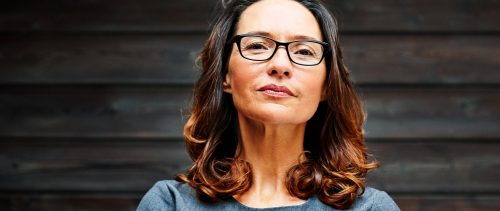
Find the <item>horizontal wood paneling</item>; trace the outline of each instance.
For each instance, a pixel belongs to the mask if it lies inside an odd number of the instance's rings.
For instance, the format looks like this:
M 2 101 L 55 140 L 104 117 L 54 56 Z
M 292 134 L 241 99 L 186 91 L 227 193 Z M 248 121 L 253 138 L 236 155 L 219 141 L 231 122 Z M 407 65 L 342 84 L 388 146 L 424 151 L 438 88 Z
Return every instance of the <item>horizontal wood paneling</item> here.
M 68 1 L 62 0 L 27 0 L 23 1 L 7 1 L 0 4 L 2 11 L 0 17 L 0 28 L 4 31 L 45 31 L 50 30 L 63 31 L 177 31 L 208 30 L 210 16 L 215 1 L 204 1 L 196 0 L 174 1 L 152 0 L 145 1 L 121 0 L 92 1 L 86 0 Z
M 199 35 L 177 35 L 163 36 L 127 35 L 117 36 L 95 35 L 69 36 L 65 35 L 21 36 L 11 35 L 13 36 L 0 36 L 0 70 L 0 83 L 90 83 L 95 84 L 118 83 L 144 83 L 167 84 L 193 84 L 197 77 L 197 73 L 194 62 L 196 56 L 202 45 L 202 41 L 206 37 Z
M 500 197 L 496 195 L 490 196 L 445 196 L 422 195 L 412 196 L 404 196 L 392 195 L 394 199 L 400 208 L 405 211 L 441 211 L 445 210 L 462 211 L 489 211 L 500 210 Z
M 88 193 L 79 193 L 77 194 L 64 192 L 60 193 L 53 193 L 0 193 L 0 210 L 5 211 L 13 211 L 17 210 L 28 211 L 52 211 L 56 210 L 73 211 L 128 211 L 135 211 L 138 203 L 144 193 L 137 194 L 129 193 L 113 194 L 96 192 Z
M 167 178 L 171 178 L 178 173 L 186 169 L 191 162 L 186 152 L 184 143 L 179 140 L 169 140 L 143 141 L 139 139 L 131 141 L 123 141 L 91 140 L 59 139 L 54 141 L 48 140 L 16 139 L 12 141 L 6 140 L 0 143 L 0 152 L 1 156 L 0 163 L 2 171 L 0 175 L 0 190 L 7 191 L 101 191 L 105 192 L 130 191 L 146 191 L 156 181 Z
M 169 178 L 187 168 L 191 162 L 185 151 L 182 140 L 150 140 L 146 139 L 130 140 L 54 139 L 37 140 L 26 138 L 0 142 L 0 163 L 2 171 L 0 175 L 0 190 L 7 191 L 99 191 L 105 192 L 128 191 L 146 191 L 157 180 Z M 430 140 L 407 142 L 368 140 L 368 146 L 375 159 L 381 163 L 381 169 L 369 173 L 368 184 L 392 193 L 457 193 L 476 194 L 487 193 L 496 194 L 500 193 L 499 169 L 500 163 L 500 144 L 495 141 L 482 141 L 470 140 L 453 143 L 448 141 Z
M 166 31 L 207 30 L 210 17 L 214 12 L 214 5 L 219 1 L 201 1 L 197 0 L 173 1 L 152 0 L 139 2 L 130 0 L 119 0 L 96 1 L 80 0 L 76 1 L 52 0 L 25 0 L 23 1 L 3 1 L 0 5 L 0 30 L 5 31 L 45 31 L 50 30 L 63 31 Z M 500 15 L 497 10 L 500 6 L 500 2 L 493 0 L 465 0 L 461 1 L 447 0 L 433 1 L 429 0 L 421 1 L 416 0 L 400 1 L 394 1 L 388 0 L 368 2 L 360 0 L 345 0 L 341 1 L 326 1 L 331 9 L 337 13 L 343 29 L 349 31 L 495 31 L 500 31 L 498 22 Z
M 46 136 L 81 137 L 161 137 L 165 138 L 174 137 L 180 137 L 182 133 L 182 126 L 184 122 L 181 115 L 184 110 L 186 114 L 190 111 L 187 110 L 191 92 L 191 87 L 144 87 L 140 88 L 128 87 L 97 86 L 73 87 L 24 87 L 4 87 L 0 95 L 0 115 L 4 118 L 0 118 L 0 135 L 7 136 L 37 136 L 42 137 Z
M 443 141 L 415 140 L 411 142 L 389 141 L 372 141 L 368 143 L 369 150 L 380 163 L 381 167 L 373 172 L 369 173 L 368 179 L 368 183 L 383 190 L 400 193 L 456 193 L 485 193 L 500 194 L 500 182 L 498 179 L 500 176 L 500 154 L 500 144 L 498 140 L 492 141 L 482 141 L 473 139 L 465 141 Z
M 404 88 L 368 88 L 361 90 L 363 94 L 362 99 L 365 100 L 368 117 L 365 129 L 367 137 L 380 138 L 432 138 L 436 137 L 443 138 L 495 138 L 499 137 L 500 120 L 500 89 L 474 88 L 440 88 L 426 87 Z
M 58 83 L 127 84 L 193 84 L 197 77 L 197 71 L 194 64 L 196 56 L 206 38 L 205 34 L 172 35 L 122 35 L 118 37 L 110 35 L 29 35 L 25 36 L 9 35 L 0 36 L 0 75 L 0 83 L 22 83 L 51 84 Z M 342 40 L 347 65 L 352 71 L 354 80 L 360 84 L 500 84 L 500 36 L 409 36 L 345 36 Z
M 191 86 L 183 87 L 144 86 L 135 87 L 107 86 L 4 86 L 0 96 L 0 126 L 0 136 L 25 137 L 152 137 L 170 138 L 182 136 L 182 127 L 188 113 L 191 90 Z M 500 138 L 500 89 L 480 88 L 427 88 L 423 87 L 377 88 L 369 87 L 361 90 L 367 108 L 368 118 L 365 130 L 368 138 Z
M 500 28 L 495 22 L 500 16 L 496 11 L 500 6 L 500 2 L 493 0 L 483 0 L 479 1 L 469 0 L 458 1 L 448 0 L 441 0 L 437 1 L 427 0 L 417 0 L 395 1 L 389 0 L 377 1 L 349 0 L 328 0 L 333 11 L 337 13 L 341 28 L 350 31 L 369 31 L 373 32 L 382 31 L 435 31 L 442 32 L 465 31 L 498 31 Z
M 345 52 L 345 59 L 348 66 L 351 70 L 354 81 L 361 84 L 367 83 L 374 84 L 439 84 L 443 85 L 452 84 L 500 84 L 500 36 L 408 36 L 404 35 L 396 36 L 371 36 L 343 36 L 341 44 Z

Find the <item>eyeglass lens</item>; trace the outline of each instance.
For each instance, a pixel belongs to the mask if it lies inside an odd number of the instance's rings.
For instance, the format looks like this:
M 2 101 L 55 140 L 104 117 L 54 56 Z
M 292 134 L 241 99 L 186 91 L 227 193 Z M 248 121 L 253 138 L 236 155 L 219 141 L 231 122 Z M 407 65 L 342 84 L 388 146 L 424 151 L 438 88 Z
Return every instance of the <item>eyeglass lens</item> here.
M 275 41 L 263 37 L 251 36 L 242 37 L 240 43 L 240 51 L 243 57 L 248 59 L 261 61 L 270 59 L 274 55 L 275 51 L 277 45 Z M 300 64 L 309 65 L 317 64 L 321 61 L 323 54 L 323 46 L 319 43 L 308 41 L 296 41 L 289 44 L 287 49 L 289 57 L 291 58 L 293 62 Z

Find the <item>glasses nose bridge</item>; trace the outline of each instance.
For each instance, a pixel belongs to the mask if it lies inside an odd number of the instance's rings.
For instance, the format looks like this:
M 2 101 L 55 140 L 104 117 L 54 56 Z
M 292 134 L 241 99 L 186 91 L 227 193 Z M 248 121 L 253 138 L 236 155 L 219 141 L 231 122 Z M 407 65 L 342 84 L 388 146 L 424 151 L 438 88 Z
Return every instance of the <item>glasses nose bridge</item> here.
M 287 49 L 288 51 L 288 45 L 292 42 L 283 42 L 275 41 L 274 39 L 274 41 L 276 44 L 276 49 L 280 47 L 280 46 L 284 46 L 286 50 Z
M 283 46 L 285 50 L 288 57 L 290 57 L 290 56 L 289 52 L 288 47 L 291 42 L 281 42 L 274 40 L 273 40 L 275 43 L 276 44 L 274 52 L 272 56 L 273 58 L 274 56 L 277 52 L 281 46 Z

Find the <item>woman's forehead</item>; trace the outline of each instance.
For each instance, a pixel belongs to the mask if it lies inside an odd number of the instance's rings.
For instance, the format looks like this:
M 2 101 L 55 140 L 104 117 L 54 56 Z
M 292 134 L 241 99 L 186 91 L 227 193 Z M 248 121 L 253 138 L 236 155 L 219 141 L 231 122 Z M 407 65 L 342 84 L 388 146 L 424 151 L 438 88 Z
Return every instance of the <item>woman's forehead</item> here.
M 236 34 L 250 33 L 255 31 L 269 33 L 273 38 L 280 39 L 293 39 L 297 37 L 310 37 L 318 40 L 322 40 L 322 35 L 320 27 L 313 14 L 309 10 L 299 3 L 291 0 L 262 0 L 248 7 L 241 15 L 237 24 Z

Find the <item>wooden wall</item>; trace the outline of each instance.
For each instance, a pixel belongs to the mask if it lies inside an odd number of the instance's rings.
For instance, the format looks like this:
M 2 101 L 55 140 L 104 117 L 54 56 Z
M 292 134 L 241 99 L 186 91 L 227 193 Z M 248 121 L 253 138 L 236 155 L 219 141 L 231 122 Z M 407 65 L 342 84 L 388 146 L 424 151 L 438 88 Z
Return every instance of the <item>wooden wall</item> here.
M 143 193 L 159 179 L 170 178 L 190 164 L 181 137 L 192 87 L 197 75 L 193 60 L 207 36 L 208 25 L 214 11 L 215 1 L 193 0 L 178 1 L 150 0 L 146 1 L 120 0 L 93 1 L 89 0 L 8 0 L 0 2 L 0 210 L 134 210 Z M 388 191 L 403 210 L 500 210 L 500 0 L 412 0 L 390 1 L 335 0 L 327 2 L 338 15 L 342 26 L 342 42 L 347 62 L 362 93 L 368 112 L 366 131 L 370 151 L 381 163 L 381 168 L 371 173 L 368 180 L 369 185 Z

